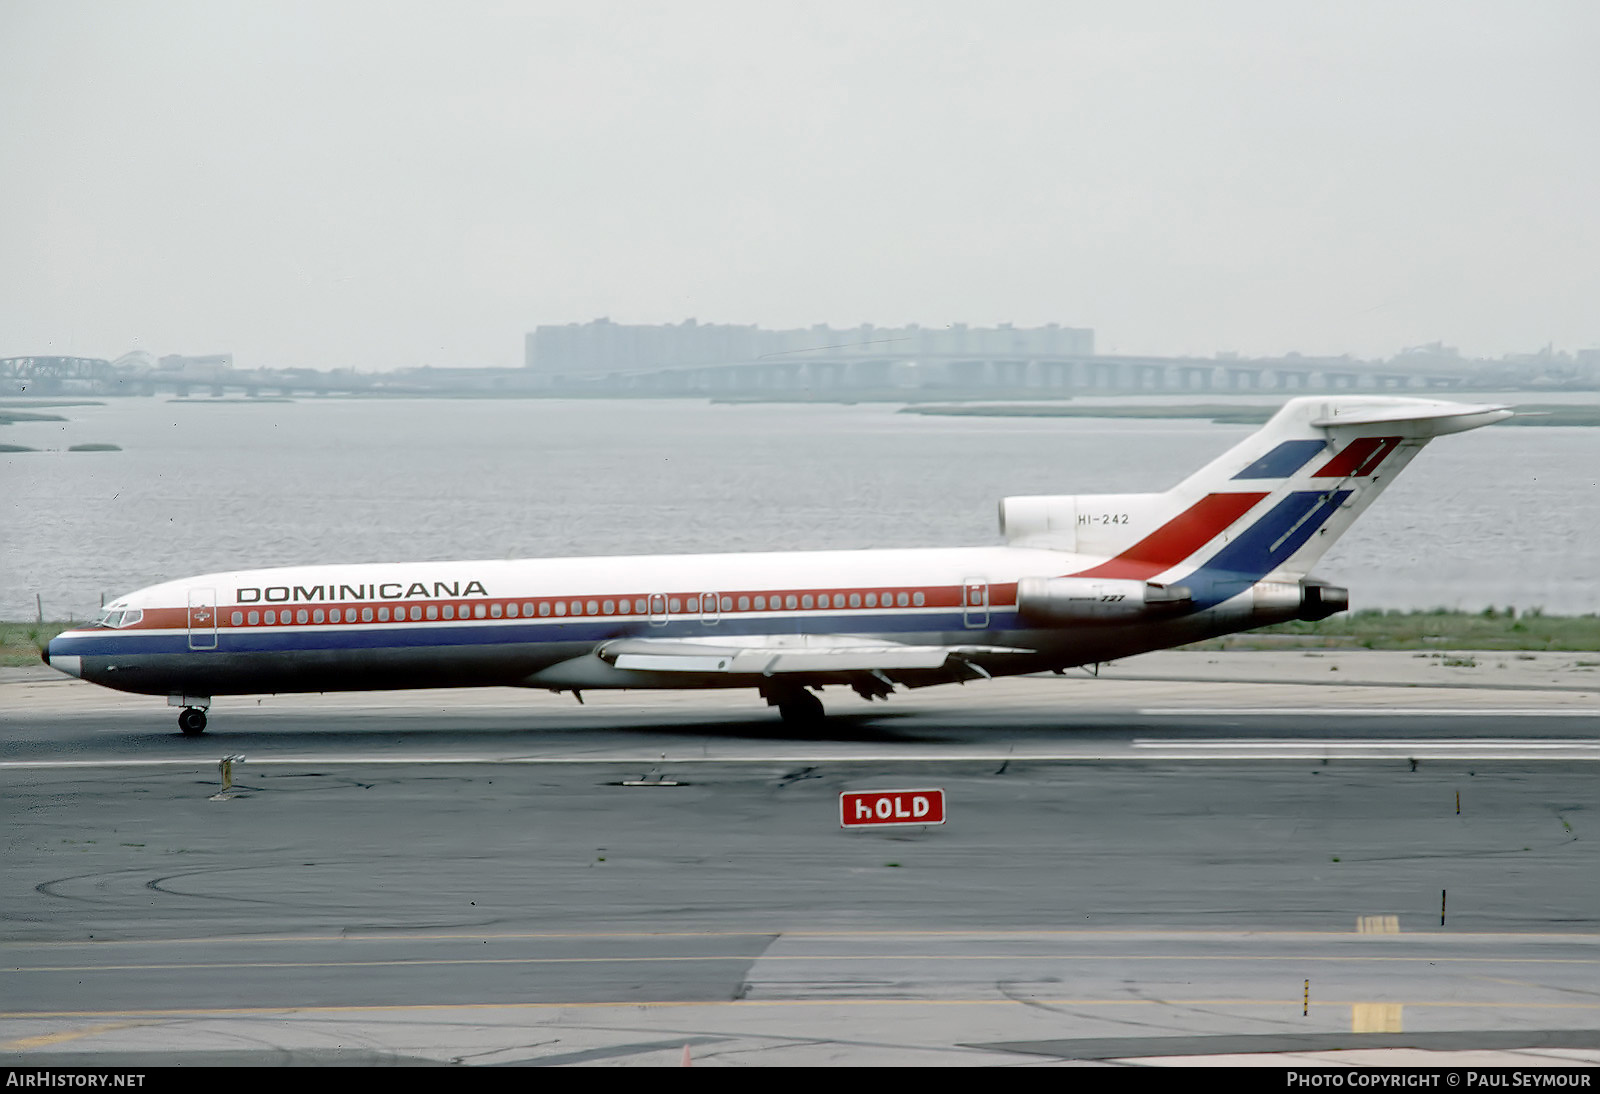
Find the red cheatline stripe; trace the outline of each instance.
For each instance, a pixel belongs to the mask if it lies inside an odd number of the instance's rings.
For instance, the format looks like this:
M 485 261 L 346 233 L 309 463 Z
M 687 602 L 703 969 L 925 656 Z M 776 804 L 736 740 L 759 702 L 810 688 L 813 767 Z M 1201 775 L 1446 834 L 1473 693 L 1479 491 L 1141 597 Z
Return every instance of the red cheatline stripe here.
M 1127 579 L 1145 579 L 1184 561 L 1269 495 L 1265 493 L 1224 493 L 1210 494 L 1139 542 L 1109 561 L 1073 576 Z
M 1357 477 L 1371 474 L 1382 461 L 1399 443 L 1401 437 L 1367 437 L 1354 440 L 1332 458 L 1321 468 L 1314 473 L 1313 477 Z
M 373 609 L 375 618 L 361 620 L 362 624 L 423 622 L 438 623 L 491 623 L 524 620 L 546 623 L 610 618 L 638 620 L 647 616 L 649 599 L 679 600 L 680 610 L 671 613 L 676 621 L 701 614 L 700 596 L 710 594 L 674 592 L 669 594 L 577 595 L 400 601 L 278 601 L 220 605 L 215 608 L 217 629 L 293 626 L 340 626 L 357 624 L 357 609 Z M 877 586 L 848 588 L 804 589 L 756 592 L 743 590 L 719 594 L 719 599 L 733 599 L 735 607 L 716 610 L 721 617 L 794 611 L 896 610 L 902 608 L 962 608 L 970 594 L 967 586 Z M 195 608 L 146 608 L 139 623 L 105 632 L 118 634 L 150 630 L 212 629 L 210 622 L 191 615 Z M 1002 608 L 1015 604 L 1016 583 L 987 584 L 987 607 Z M 533 605 L 560 604 L 567 614 L 542 613 Z M 983 592 L 973 592 L 972 606 L 983 604 Z M 424 613 L 417 621 L 408 617 L 413 606 Z M 605 600 L 615 601 L 613 614 L 602 610 Z M 445 604 L 452 608 L 453 618 L 440 618 Z M 231 622 L 234 612 L 247 616 L 243 623 Z M 344 616 L 336 623 L 328 613 L 337 609 Z M 302 610 L 309 614 L 306 623 L 294 622 Z M 758 595 L 768 602 L 759 609 L 753 605 Z M 376 618 L 378 608 L 393 614 L 381 619 Z M 274 622 L 266 624 L 265 611 L 274 612 Z M 796 608 L 787 607 L 788 596 L 796 597 Z M 248 623 L 249 612 L 256 612 L 258 622 Z M 437 609 L 435 618 L 425 616 L 429 607 Z M 906 594 L 909 604 L 899 604 L 900 594 Z M 475 613 L 480 605 L 486 610 L 483 618 Z M 571 611 L 572 604 L 581 604 L 582 611 Z M 325 611 L 322 620 L 309 613 Z M 919 593 L 925 598 L 920 605 L 914 599 Z M 858 597 L 858 603 L 849 604 L 850 596 Z M 809 606 L 803 598 L 813 596 Z M 875 602 L 865 603 L 869 594 Z

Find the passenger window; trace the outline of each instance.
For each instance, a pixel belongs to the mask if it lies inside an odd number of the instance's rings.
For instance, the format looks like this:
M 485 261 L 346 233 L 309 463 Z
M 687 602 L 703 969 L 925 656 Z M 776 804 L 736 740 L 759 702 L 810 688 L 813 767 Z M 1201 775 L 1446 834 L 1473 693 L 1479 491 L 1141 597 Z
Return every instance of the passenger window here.
M 570 613 L 574 616 L 581 616 L 583 613 L 583 605 L 582 601 L 575 600 L 570 603 Z
M 615 608 L 615 602 L 612 600 L 605 600 L 602 605 L 602 610 L 604 614 L 609 615 L 614 614 Z
M 790 594 L 785 597 L 785 608 L 792 610 L 797 607 L 797 596 Z
M 419 621 L 422 617 L 422 610 L 420 606 L 414 605 L 409 608 L 409 618 L 413 621 Z
M 373 621 L 373 609 L 369 607 L 363 607 L 361 611 L 361 621 L 365 623 Z
M 524 617 L 532 618 L 535 613 L 533 602 L 524 602 L 522 606 L 522 613 Z
M 556 616 L 566 616 L 567 608 L 566 602 L 557 601 L 554 606 Z
M 233 626 L 240 626 L 243 621 L 243 613 L 238 611 L 234 611 L 231 616 L 231 621 Z
M 896 602 L 898 606 L 908 606 L 910 601 L 909 594 L 903 591 L 897 594 Z
M 762 611 L 766 610 L 766 598 L 763 596 L 756 596 L 754 600 L 754 606 L 757 611 Z
M 258 611 L 253 610 L 248 613 L 248 624 L 253 626 L 258 624 L 260 620 L 260 615 Z
M 514 602 L 506 604 L 505 609 L 506 616 L 510 618 L 517 618 L 519 610 L 518 605 Z
M 818 606 L 825 609 L 830 607 L 830 596 L 826 594 L 821 594 L 818 599 Z
M 737 604 L 738 610 L 743 611 L 749 610 L 750 604 L 750 598 L 747 596 L 739 596 Z
M 389 609 L 386 607 L 382 607 L 378 609 L 378 620 L 386 623 L 389 619 Z
M 849 595 L 849 606 L 852 608 L 859 608 L 861 605 L 861 597 L 859 593 L 853 593 Z
M 551 613 L 551 606 L 550 602 L 541 602 L 539 606 L 539 615 L 545 617 L 549 616 Z
M 733 598 L 726 596 L 722 596 L 720 602 L 720 607 L 722 611 L 731 611 L 733 608 Z
M 875 593 L 868 592 L 870 593 L 865 594 L 865 605 L 869 608 L 877 607 L 877 598 Z
M 325 618 L 324 609 L 314 609 L 312 618 L 314 623 L 320 624 L 324 622 Z
M 438 619 L 438 607 L 435 605 L 428 605 L 426 609 L 426 618 L 431 621 Z
M 494 618 L 501 618 L 503 614 L 502 604 L 495 603 L 490 606 L 490 616 Z
M 636 598 L 634 602 L 634 614 L 646 615 L 646 600 L 643 598 Z
M 474 605 L 473 614 L 475 618 L 482 619 L 486 617 L 486 606 L 481 603 Z
M 299 609 L 296 615 L 296 622 L 299 624 L 304 624 L 308 622 L 308 611 L 305 609 Z
M 330 621 L 334 623 L 340 623 L 342 618 L 342 613 L 341 609 L 336 608 L 329 611 L 329 615 Z M 354 613 L 352 612 L 352 618 Z
M 595 600 L 588 600 L 586 607 L 586 614 L 591 615 L 596 615 L 599 611 L 599 603 Z
M 450 604 L 446 604 L 442 606 L 442 614 L 444 619 L 449 620 L 454 619 L 454 606 Z
M 912 599 L 914 606 L 923 606 L 925 603 L 925 596 L 923 592 L 918 591 L 913 594 Z
M 265 613 L 265 623 L 268 625 L 276 625 L 276 612 L 273 610 L 267 610 Z
M 681 602 L 679 598 L 674 597 L 669 600 L 669 613 L 679 613 L 681 610 Z
M 811 609 L 814 603 L 812 595 L 807 594 L 802 596 L 801 601 L 802 608 L 807 609 Z

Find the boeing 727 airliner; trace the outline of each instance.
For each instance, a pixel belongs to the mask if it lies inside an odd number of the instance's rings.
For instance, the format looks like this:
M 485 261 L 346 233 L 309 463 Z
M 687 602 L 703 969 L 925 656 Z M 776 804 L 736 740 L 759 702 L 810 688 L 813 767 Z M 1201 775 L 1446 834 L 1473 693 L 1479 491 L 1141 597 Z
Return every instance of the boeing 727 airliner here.
M 148 587 L 115 600 L 90 626 L 65 631 L 50 642 L 43 659 L 65 673 L 122 691 L 167 696 L 186 735 L 203 733 L 212 696 L 234 694 L 507 685 L 557 690 L 738 687 L 754 689 L 790 723 L 820 719 L 824 686 L 848 686 L 867 701 L 912 687 L 1082 666 L 1292 619 L 1318 620 L 1348 608 L 1348 591 L 1310 578 L 1310 568 L 1431 438 L 1491 424 L 1511 415 L 1507 408 L 1394 397 L 1311 396 L 1291 399 L 1264 427 L 1165 493 L 1010 497 L 999 503 L 1003 547 L 308 566 L 213 573 Z

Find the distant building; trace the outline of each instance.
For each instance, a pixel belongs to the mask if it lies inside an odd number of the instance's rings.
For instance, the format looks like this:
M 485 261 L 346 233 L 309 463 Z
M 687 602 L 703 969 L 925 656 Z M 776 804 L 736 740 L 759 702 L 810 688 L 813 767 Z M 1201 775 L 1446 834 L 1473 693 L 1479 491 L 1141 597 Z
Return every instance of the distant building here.
M 918 327 L 880 328 L 869 325 L 838 329 L 823 325 L 787 330 L 765 330 L 752 325 L 702 324 L 691 318 L 677 325 L 622 325 L 603 317 L 588 323 L 540 326 L 525 337 L 525 367 L 552 377 L 744 364 L 767 360 L 873 360 L 904 361 L 955 356 L 1035 358 L 1084 357 L 1093 356 L 1094 331 L 1051 324 L 1037 328 L 1016 328 L 1007 323 L 993 328 L 968 328 L 964 323 L 938 328 Z

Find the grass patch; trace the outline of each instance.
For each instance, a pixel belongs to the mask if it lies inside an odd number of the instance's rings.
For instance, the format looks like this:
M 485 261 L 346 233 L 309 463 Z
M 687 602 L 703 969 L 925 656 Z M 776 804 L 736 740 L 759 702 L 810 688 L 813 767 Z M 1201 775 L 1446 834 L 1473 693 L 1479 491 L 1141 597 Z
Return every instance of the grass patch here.
M 1507 608 L 1474 613 L 1439 610 L 1406 612 L 1370 610 L 1346 613 L 1315 622 L 1295 621 L 1180 647 L 1189 650 L 1361 649 L 1411 651 L 1519 651 L 1600 652 L 1600 615 L 1547 615 L 1537 608 L 1521 612 Z M 0 622 L 0 666 L 16 667 L 39 664 L 41 649 L 58 633 L 77 624 L 69 621 Z M 1577 667 L 1600 667 L 1600 661 L 1579 661 Z
M 74 622 L 48 621 L 43 623 L 25 622 L 0 622 L 0 666 L 10 667 L 29 666 L 41 663 L 40 652 L 51 638 L 70 627 L 75 626 Z
M 114 451 L 122 451 L 121 447 L 115 444 L 97 443 L 87 443 L 69 446 L 67 451 L 72 452 L 91 452 Z
M 25 446 L 6 444 L 0 444 L 0 453 L 12 453 L 37 451 L 37 449 Z
M 19 422 L 35 422 L 46 421 L 63 422 L 68 419 L 58 415 L 4 409 L 0 409 L 0 425 L 7 425 Z
M 1280 407 L 1233 406 L 1216 404 L 1181 404 L 1157 406 L 1074 406 L 1018 403 L 990 404 L 937 404 L 906 406 L 899 413 L 950 416 L 1145 419 L 1171 420 L 1206 419 L 1217 424 L 1256 425 L 1265 423 Z M 1500 424 L 1528 427 L 1600 427 L 1600 405 L 1528 404 L 1516 406 L 1517 415 Z M 1469 394 L 1460 394 L 1449 400 L 1472 404 Z
M 1565 616 L 1544 614 L 1539 608 L 1518 613 L 1514 608 L 1491 609 L 1478 613 L 1439 610 L 1410 612 L 1372 610 L 1344 613 L 1316 622 L 1295 621 L 1194 644 L 1183 648 L 1210 650 L 1241 649 L 1328 648 L 1391 650 L 1558 651 L 1600 651 L 1600 615 Z
M 1255 407 L 1202 404 L 1150 406 L 1071 406 L 1048 404 L 934 404 L 903 407 L 899 413 L 949 416 L 1091 418 L 1146 419 L 1175 420 L 1208 419 L 1219 424 L 1262 424 L 1278 411 L 1279 407 Z
M 1516 405 L 1517 415 L 1500 424 L 1530 427 L 1587 427 L 1600 426 L 1600 406 L 1592 405 L 1542 404 Z

